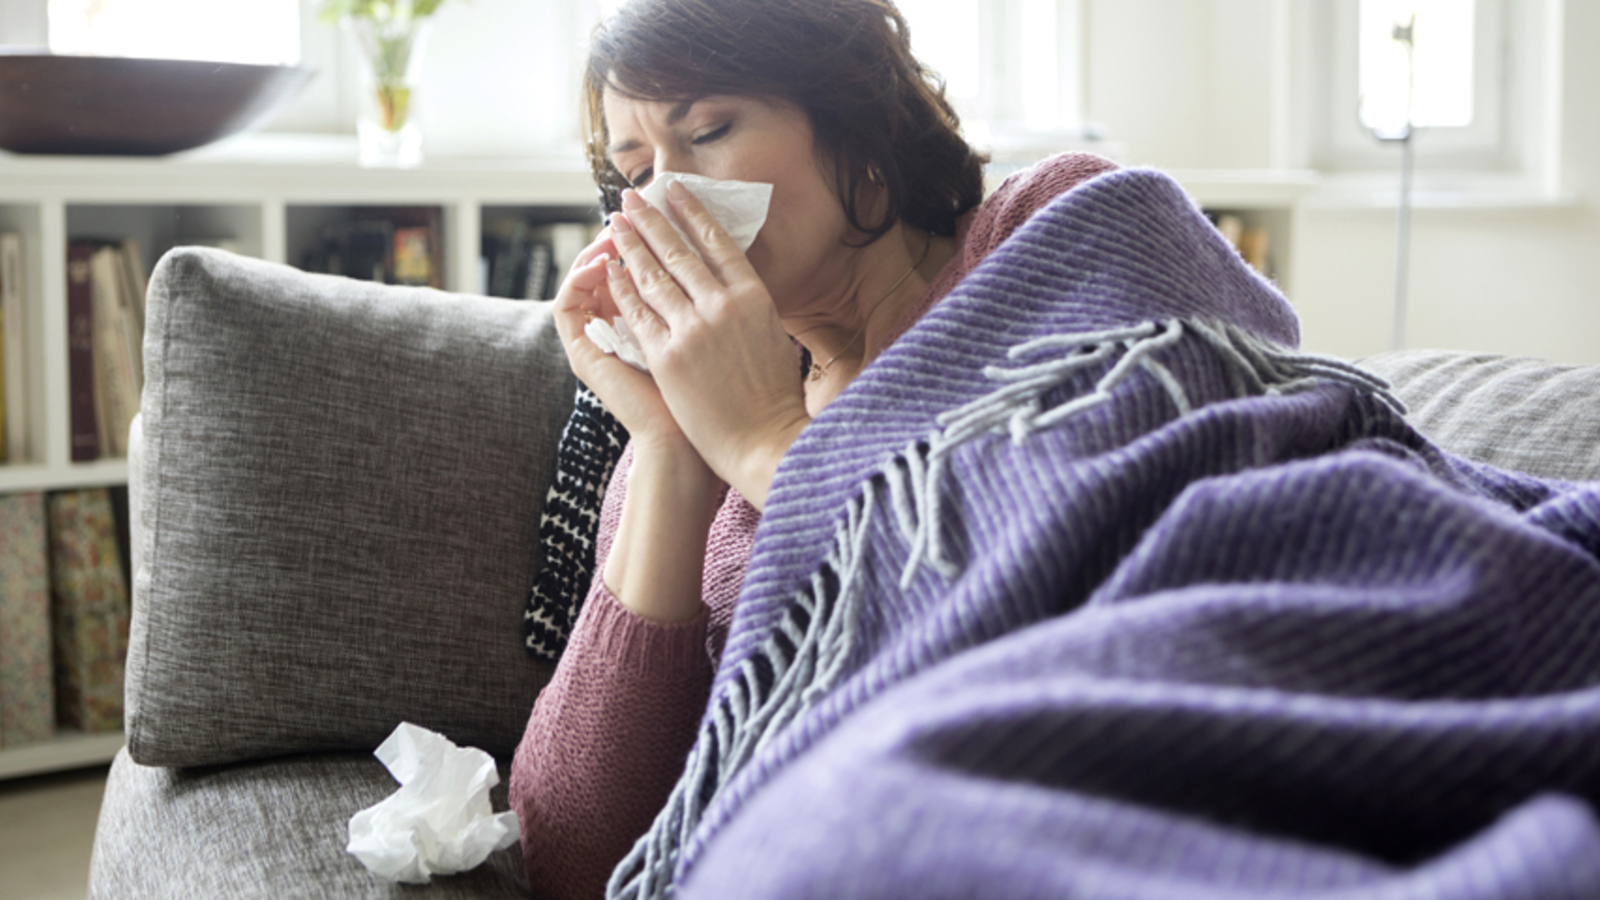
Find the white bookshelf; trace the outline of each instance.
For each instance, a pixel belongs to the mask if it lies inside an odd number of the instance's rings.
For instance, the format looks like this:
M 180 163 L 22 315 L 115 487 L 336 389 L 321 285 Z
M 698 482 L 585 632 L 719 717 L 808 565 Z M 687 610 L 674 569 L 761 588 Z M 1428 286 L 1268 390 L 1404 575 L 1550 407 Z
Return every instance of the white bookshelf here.
M 86 734 L 67 731 L 49 740 L 0 750 L 0 780 L 4 780 L 109 763 L 124 746 L 124 736 L 120 733 Z
M 69 363 L 67 341 L 66 251 L 69 240 L 84 237 L 136 237 L 149 267 L 176 243 L 195 238 L 230 238 L 243 252 L 273 262 L 294 264 L 317 224 L 364 207 L 436 207 L 442 212 L 445 289 L 479 293 L 480 236 L 485 219 L 511 214 L 544 216 L 552 220 L 591 217 L 598 197 L 580 155 L 524 160 L 433 160 L 415 170 L 369 170 L 356 167 L 354 140 L 250 136 L 170 159 L 0 156 L 0 230 L 22 234 L 25 258 L 28 450 L 25 458 L 0 465 L 0 494 L 126 485 L 128 468 L 124 458 L 75 463 L 70 458 Z M 123 735 L 63 733 L 50 740 L 0 749 L 0 780 L 109 762 L 123 745 Z
M 0 229 L 23 234 L 27 299 L 29 452 L 26 459 L 0 465 L 0 494 L 125 485 L 128 467 L 122 458 L 75 464 L 70 458 L 69 363 L 67 349 L 66 250 L 69 239 L 97 236 L 138 237 L 149 267 L 176 242 L 189 238 L 224 237 L 237 241 L 243 251 L 269 261 L 294 264 L 316 224 L 361 206 L 432 206 L 441 209 L 444 234 L 446 290 L 478 293 L 480 238 L 486 223 L 505 216 L 544 215 L 553 220 L 592 215 L 598 195 L 578 151 L 521 160 L 433 159 L 414 171 L 357 168 L 353 139 L 249 135 L 170 159 L 0 156 Z M 1316 182 L 1314 176 L 1300 172 L 1173 172 L 1204 208 L 1242 213 L 1248 224 L 1268 227 L 1281 282 L 1288 291 L 1295 207 Z M 64 734 L 51 741 L 0 750 L 0 779 L 108 762 L 122 745 L 122 736 Z

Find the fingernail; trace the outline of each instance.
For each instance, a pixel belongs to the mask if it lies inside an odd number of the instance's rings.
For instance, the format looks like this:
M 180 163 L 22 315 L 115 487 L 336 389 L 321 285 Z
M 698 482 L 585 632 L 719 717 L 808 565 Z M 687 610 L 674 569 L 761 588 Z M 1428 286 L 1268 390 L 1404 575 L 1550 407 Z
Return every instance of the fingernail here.
M 623 268 L 620 260 L 611 260 L 607 262 L 606 267 L 608 276 L 612 278 L 618 278 L 622 277 Z
M 639 195 L 637 191 L 630 188 L 624 190 L 622 194 L 622 204 L 624 209 L 629 210 L 636 210 L 644 208 L 648 205 Z
M 620 234 L 630 233 L 634 230 L 632 224 L 624 213 L 619 212 L 612 215 L 611 226 L 614 231 Z
M 673 181 L 668 185 L 667 192 L 670 197 L 675 200 L 682 200 L 688 197 L 689 192 L 680 181 Z

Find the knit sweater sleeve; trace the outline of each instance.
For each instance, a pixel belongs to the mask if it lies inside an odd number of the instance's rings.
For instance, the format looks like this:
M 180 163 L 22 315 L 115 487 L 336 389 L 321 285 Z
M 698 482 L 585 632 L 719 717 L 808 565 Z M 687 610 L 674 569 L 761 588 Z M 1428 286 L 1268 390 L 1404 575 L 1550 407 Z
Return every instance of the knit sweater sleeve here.
M 523 856 L 534 896 L 544 898 L 592 898 L 601 896 L 610 874 L 665 804 L 691 746 L 710 691 L 714 664 L 709 648 L 720 649 L 734 599 L 722 585 L 732 578 L 735 594 L 748 553 L 718 554 L 717 533 L 729 530 L 729 502 L 718 515 L 707 560 L 706 602 L 697 616 L 685 622 L 665 624 L 645 619 L 624 606 L 604 584 L 602 574 L 619 524 L 632 448 L 619 463 L 604 501 L 597 539 L 596 576 L 554 676 L 538 697 L 511 767 L 510 801 L 519 818 Z

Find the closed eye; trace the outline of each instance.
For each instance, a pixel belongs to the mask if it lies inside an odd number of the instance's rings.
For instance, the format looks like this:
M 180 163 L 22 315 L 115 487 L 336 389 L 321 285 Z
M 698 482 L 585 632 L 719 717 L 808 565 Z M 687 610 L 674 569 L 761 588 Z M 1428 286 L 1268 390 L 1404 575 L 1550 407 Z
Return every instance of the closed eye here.
M 691 143 L 698 146 L 715 142 L 728 134 L 732 127 L 733 123 L 729 122 L 712 131 L 694 138 Z M 635 189 L 639 189 L 646 185 L 653 176 L 653 168 L 647 168 L 629 178 L 630 185 Z
M 693 139 L 692 143 L 696 145 L 704 145 L 715 141 L 726 135 L 730 130 L 733 122 L 729 122 L 711 132 L 704 134 Z

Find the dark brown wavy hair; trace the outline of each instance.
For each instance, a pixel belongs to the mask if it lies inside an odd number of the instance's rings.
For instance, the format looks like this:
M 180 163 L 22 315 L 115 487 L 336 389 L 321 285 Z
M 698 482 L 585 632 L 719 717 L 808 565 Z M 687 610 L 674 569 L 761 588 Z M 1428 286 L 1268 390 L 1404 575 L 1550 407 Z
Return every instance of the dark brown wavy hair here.
M 606 210 L 615 210 L 628 183 L 609 158 L 602 99 L 605 88 L 638 100 L 678 102 L 714 95 L 751 96 L 790 102 L 808 114 L 820 159 L 833 165 L 838 195 L 849 223 L 873 241 L 901 219 L 937 235 L 954 235 L 956 218 L 982 200 L 984 155 L 973 150 L 961 136 L 958 117 L 945 96 L 942 80 L 913 56 L 906 22 L 890 0 L 632 0 L 595 30 L 583 83 L 587 155 Z M 880 185 L 888 202 L 878 222 L 864 222 L 857 189 L 870 177 Z

